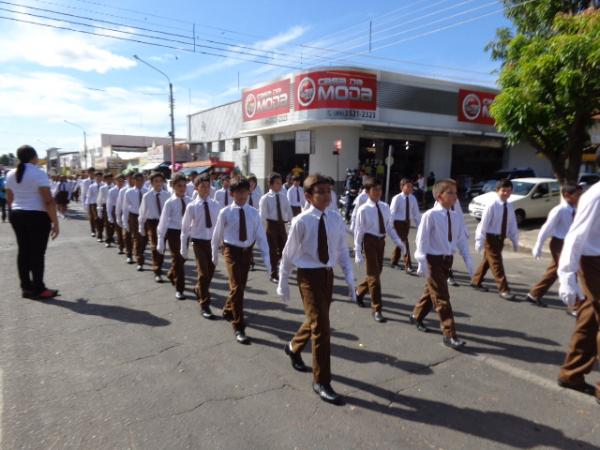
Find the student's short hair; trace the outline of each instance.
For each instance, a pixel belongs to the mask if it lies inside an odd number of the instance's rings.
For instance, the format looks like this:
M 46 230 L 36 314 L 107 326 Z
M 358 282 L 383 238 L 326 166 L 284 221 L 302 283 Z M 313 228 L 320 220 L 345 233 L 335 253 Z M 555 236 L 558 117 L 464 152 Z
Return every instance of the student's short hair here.
M 257 183 L 257 178 L 254 174 L 250 174 L 245 178 L 249 181 L 253 181 L 256 185 Z
M 513 184 L 509 179 L 503 178 L 497 181 L 495 190 L 497 191 L 504 188 L 508 188 L 513 189 Z
M 455 188 L 457 185 L 455 180 L 448 178 L 449 179 L 444 179 L 437 181 L 436 182 L 433 186 L 432 190 L 434 198 L 435 199 L 444 192 L 450 188 Z
M 112 178 L 113 176 L 114 175 L 110 172 L 105 172 L 107 173 L 104 173 L 103 177 L 106 178 Z
M 373 188 L 376 187 L 381 187 L 382 183 L 374 177 L 370 177 L 364 184 L 363 186 L 367 193 L 368 192 Z
M 329 179 L 325 176 L 320 174 L 321 173 L 317 173 L 308 176 L 304 181 L 303 188 L 306 193 L 312 195 L 315 187 L 322 184 L 330 185 Z
M 161 172 L 153 172 L 149 177 L 150 181 L 152 181 L 156 178 L 158 177 L 162 178 L 163 181 L 165 181 L 165 177 L 163 173 Z
M 239 178 L 234 179 L 230 185 L 229 191 L 230 190 L 233 194 L 233 192 L 245 190 L 249 191 L 250 189 L 250 184 L 246 178 L 242 177 L 237 177 Z
M 413 181 L 411 179 L 407 178 L 402 178 L 400 182 L 400 187 L 402 188 L 407 184 L 413 184 Z
M 336 184 L 334 179 L 330 176 L 327 177 L 327 178 L 331 186 L 335 186 L 335 184 Z
M 118 180 L 123 180 L 123 181 L 125 180 L 125 176 L 123 174 L 119 174 L 116 178 Z
M 292 179 L 292 181 L 299 181 L 301 180 L 300 176 L 293 176 Z
M 94 174 L 94 176 L 102 176 L 103 178 L 104 174 L 102 172 L 98 171 L 97 170 Z
M 206 174 L 201 174 L 203 175 L 199 175 L 194 181 L 194 186 L 197 187 L 203 182 L 207 182 L 210 183 L 210 175 Z
M 94 167 L 89 167 L 87 170 L 88 174 L 90 172 L 94 172 L 96 171 Z
M 186 176 L 182 173 L 176 173 L 173 178 L 172 180 L 172 184 L 173 186 L 178 183 L 181 182 L 187 184 L 187 180 Z
M 561 186 L 561 194 L 564 196 L 566 194 L 572 195 L 578 192 L 583 190 L 583 186 L 571 183 L 566 183 Z
M 133 176 L 135 180 L 140 179 L 144 180 L 144 177 L 142 173 L 134 173 Z
M 269 185 L 272 185 L 277 179 L 282 180 L 282 178 L 281 174 L 275 172 L 271 174 L 269 178 Z

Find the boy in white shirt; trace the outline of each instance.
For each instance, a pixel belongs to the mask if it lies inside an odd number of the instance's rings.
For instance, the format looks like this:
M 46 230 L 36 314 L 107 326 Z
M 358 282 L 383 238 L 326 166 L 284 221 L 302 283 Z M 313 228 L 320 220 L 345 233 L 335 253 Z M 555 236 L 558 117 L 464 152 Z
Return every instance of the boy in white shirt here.
M 404 268 L 407 274 L 413 274 L 414 270 L 412 266 L 408 236 L 409 235 L 411 220 L 418 229 L 421 216 L 417 200 L 413 194 L 413 185 L 410 179 L 404 177 L 400 183 L 401 192 L 392 198 L 390 209 L 392 215 L 394 227 L 404 245 L 405 250 L 404 257 Z M 393 251 L 391 264 L 393 268 L 397 267 L 401 254 L 401 248 L 397 246 Z
M 214 200 L 218 202 L 222 208 L 229 206 L 232 202 L 230 189 L 230 179 L 229 175 L 223 175 L 221 178 L 222 188 L 216 191 L 214 195 Z
M 292 178 L 293 184 L 287 191 L 287 198 L 291 207 L 292 212 L 294 217 L 300 214 L 306 202 L 303 190 L 300 186 L 300 176 L 295 176 Z
M 124 246 L 124 241 L 122 229 L 120 225 L 120 218 L 117 222 L 117 205 L 119 198 L 119 194 L 123 187 L 125 182 L 125 177 L 122 175 L 118 175 L 116 179 L 116 184 L 108 191 L 107 202 L 107 220 L 108 218 L 107 232 L 106 247 L 109 248 L 114 241 L 115 232 L 117 237 L 117 242 L 119 250 L 119 254 L 123 254 Z

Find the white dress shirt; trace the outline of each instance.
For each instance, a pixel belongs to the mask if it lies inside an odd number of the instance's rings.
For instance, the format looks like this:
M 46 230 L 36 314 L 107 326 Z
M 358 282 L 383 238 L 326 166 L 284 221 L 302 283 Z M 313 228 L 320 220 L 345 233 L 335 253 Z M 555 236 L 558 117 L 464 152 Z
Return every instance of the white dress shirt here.
M 286 222 L 290 221 L 293 216 L 290 205 L 286 196 L 282 191 L 276 192 L 270 191 L 262 196 L 259 203 L 259 208 L 260 216 L 263 221 L 270 220 L 275 221 L 279 220 L 277 208 L 277 197 L 279 197 L 282 220 Z
M 222 188 L 218 190 L 217 190 L 214 195 L 214 200 L 215 200 L 221 205 L 221 209 L 232 204 L 233 203 L 233 199 L 229 190 L 229 189 Z
M 117 198 L 115 214 L 116 214 L 116 221 L 118 225 L 122 227 L 128 232 L 127 222 L 128 224 L 128 214 L 126 209 L 125 196 L 126 192 L 130 189 L 126 184 L 120 190 Z
M 102 183 L 99 184 L 95 182 L 93 182 L 88 188 L 85 203 L 88 205 L 93 204 L 97 204 L 97 199 L 99 191 L 99 189 Z
M 267 273 L 271 273 L 271 267 L 269 249 L 264 228 L 257 210 L 247 204 L 241 207 L 234 202 L 227 207 L 220 209 L 211 242 L 213 263 L 217 264 L 219 252 L 219 246 L 223 243 L 242 248 L 248 248 L 256 242 L 262 254 Z M 243 208 L 246 222 L 247 239 L 244 241 L 239 241 L 239 226 L 240 208 Z
M 390 236 L 397 246 L 404 250 L 404 246 L 393 226 L 390 210 L 389 206 L 384 202 L 379 201 L 377 204 L 370 199 L 359 208 L 356 219 L 354 231 L 354 236 L 355 254 L 358 256 L 357 261 L 362 253 L 363 243 L 365 234 L 370 234 L 379 237 L 385 237 L 386 232 Z M 384 233 L 380 233 L 379 224 L 379 215 L 377 209 L 378 205 L 381 212 L 384 226 Z
M 93 180 L 89 178 L 85 178 L 87 179 L 82 180 L 80 185 L 81 187 L 81 198 L 83 199 L 84 205 L 86 208 L 87 206 L 87 192 L 89 188 L 93 181 Z
M 351 215 L 350 230 L 353 231 L 354 229 L 355 222 L 356 218 L 356 215 L 360 206 L 367 201 L 368 197 L 368 195 L 364 189 L 363 189 L 355 199 L 353 203 L 354 207 L 354 208 Z
M 113 187 L 113 183 L 109 184 L 103 183 L 100 187 L 98 192 L 97 201 L 97 202 L 99 206 L 107 203 L 107 198 L 108 190 Z
M 475 244 L 477 251 L 481 250 L 487 234 L 501 235 L 504 203 L 498 197 L 492 204 L 488 205 L 483 212 L 481 220 L 476 229 Z M 519 232 L 513 207 L 510 203 L 507 202 L 507 224 L 506 235 L 512 242 L 514 250 L 517 251 L 518 249 Z
M 115 215 L 118 215 L 118 212 L 116 211 L 116 207 L 121 189 L 115 184 L 108 192 L 106 204 L 107 206 L 108 221 L 111 223 L 115 223 Z M 113 214 L 113 209 L 115 209 L 115 214 Z
M 306 201 L 305 199 L 304 192 L 302 187 L 293 185 L 287 192 L 287 198 L 289 202 L 290 206 L 296 207 L 300 207 L 300 208 L 304 207 Z
M 392 198 L 390 206 L 391 213 L 394 221 L 405 221 L 406 215 L 406 199 L 408 196 L 409 206 L 409 218 L 418 228 L 421 217 L 417 200 L 413 194 L 406 195 L 402 192 Z
M 192 198 L 195 192 L 195 189 L 194 182 L 191 181 L 187 183 L 186 188 L 186 196 Z
M 576 216 L 565 238 L 558 267 L 558 273 L 560 285 L 559 293 L 564 302 L 573 306 L 577 297 L 583 298 L 583 294 L 577 284 L 577 273 L 580 268 L 580 262 L 581 256 L 600 256 L 600 181 L 591 186 L 580 198 Z
M 212 238 L 220 209 L 220 205 L 208 196 L 206 199 L 198 198 L 190 203 L 187 208 L 183 218 L 181 232 L 181 242 L 182 256 L 187 259 L 188 247 L 188 239 L 212 240 Z M 206 228 L 205 203 L 208 204 L 208 209 L 212 227 Z
M 170 195 L 167 191 L 162 190 L 157 192 L 153 189 L 147 192 L 143 195 L 141 204 L 139 210 L 138 225 L 139 223 L 139 231 L 143 236 L 145 233 L 145 222 L 149 219 L 156 220 L 160 219 L 161 213 L 165 203 L 169 199 Z M 156 200 L 157 194 L 160 202 L 160 212 Z
M 542 248 L 546 239 L 551 236 L 560 239 L 564 239 L 573 221 L 576 211 L 576 209 L 570 205 L 565 201 L 554 207 L 549 213 L 546 221 L 539 231 L 535 245 L 531 253 L 538 258 L 541 254 Z
M 139 214 L 139 210 L 141 202 L 140 199 L 146 192 L 145 188 L 141 188 L 139 189 L 134 187 L 127 190 L 125 194 L 123 212 L 124 216 L 128 218 L 128 214 Z
M 427 255 L 436 255 L 451 256 L 458 249 L 465 262 L 469 275 L 473 274 L 473 263 L 469 251 L 467 234 L 464 230 L 463 222 L 458 216 L 457 212 L 445 209 L 437 202 L 433 208 L 424 213 L 417 231 L 415 257 L 420 266 L 419 272 L 423 273 L 427 273 Z M 448 212 L 450 216 L 452 242 L 449 241 L 448 224 Z
M 251 192 L 249 194 L 248 201 L 248 205 L 251 206 L 256 209 L 259 209 L 259 207 L 261 196 L 260 192 L 257 187 Z
M 17 183 L 16 176 L 16 168 L 9 171 L 6 177 L 5 188 L 11 190 L 14 194 L 12 206 L 11 208 L 15 210 L 46 211 L 45 204 L 39 191 L 39 188 L 50 188 L 50 181 L 47 174 L 39 166 L 25 162 L 25 170 L 20 183 Z
M 164 204 L 157 229 L 157 239 L 158 237 L 157 250 L 159 253 L 164 254 L 167 230 L 172 229 L 177 230 L 181 230 L 184 214 L 187 206 L 191 201 L 189 196 L 178 197 L 173 193 Z M 185 210 L 182 204 L 182 198 L 186 207 Z
M 284 300 L 289 298 L 289 277 L 294 267 L 307 269 L 314 268 L 332 268 L 339 264 L 343 271 L 346 281 L 352 293 L 355 287 L 353 270 L 346 238 L 346 227 L 342 217 L 337 213 L 326 211 L 324 217 L 328 247 L 328 261 L 325 265 L 320 261 L 318 253 L 318 233 L 320 218 L 323 213 L 312 205 L 309 209 L 296 216 L 292 221 L 287 241 L 283 251 L 279 271 L 279 283 L 277 291 L 279 295 L 283 296 Z

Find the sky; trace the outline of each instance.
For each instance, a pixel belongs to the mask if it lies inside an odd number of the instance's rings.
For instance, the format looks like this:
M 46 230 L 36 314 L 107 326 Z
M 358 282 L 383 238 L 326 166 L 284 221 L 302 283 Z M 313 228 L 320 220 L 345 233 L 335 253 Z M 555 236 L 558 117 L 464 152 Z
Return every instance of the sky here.
M 242 1 L 122 0 L 1 0 L 0 9 L 0 154 L 13 152 L 24 143 L 32 145 L 43 155 L 48 147 L 58 147 L 65 151 L 82 150 L 85 129 L 89 148 L 99 145 L 101 133 L 167 136 L 170 129 L 167 78 L 132 57 L 136 55 L 166 74 L 174 85 L 176 137 L 186 139 L 188 114 L 239 99 L 242 89 L 311 67 L 341 65 L 394 71 L 487 86 L 495 86 L 498 66 L 484 49 L 498 27 L 510 25 L 503 15 L 501 2 L 485 0 L 423 0 L 323 1 L 309 0 L 290 2 L 262 0 Z

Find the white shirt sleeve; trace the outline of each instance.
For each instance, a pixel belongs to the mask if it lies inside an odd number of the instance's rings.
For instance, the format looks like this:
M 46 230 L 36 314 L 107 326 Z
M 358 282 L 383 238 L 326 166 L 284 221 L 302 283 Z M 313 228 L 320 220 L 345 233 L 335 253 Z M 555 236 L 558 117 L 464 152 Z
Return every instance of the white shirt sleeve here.
M 219 246 L 222 244 L 223 240 L 225 221 L 225 217 L 224 219 L 226 209 L 221 209 L 218 215 L 213 234 L 211 242 L 212 252 L 212 259 L 215 264 L 218 260 L 219 250 Z
M 189 238 L 191 234 L 192 225 L 194 218 L 196 208 L 191 204 L 186 208 L 182 221 L 181 231 L 180 238 L 180 245 L 182 257 L 187 260 L 188 250 L 188 244 Z
M 547 238 L 554 232 L 559 215 L 560 208 L 553 208 L 550 212 L 545 223 L 544 223 L 539 232 L 537 237 L 533 252 L 536 253 L 541 250 Z

